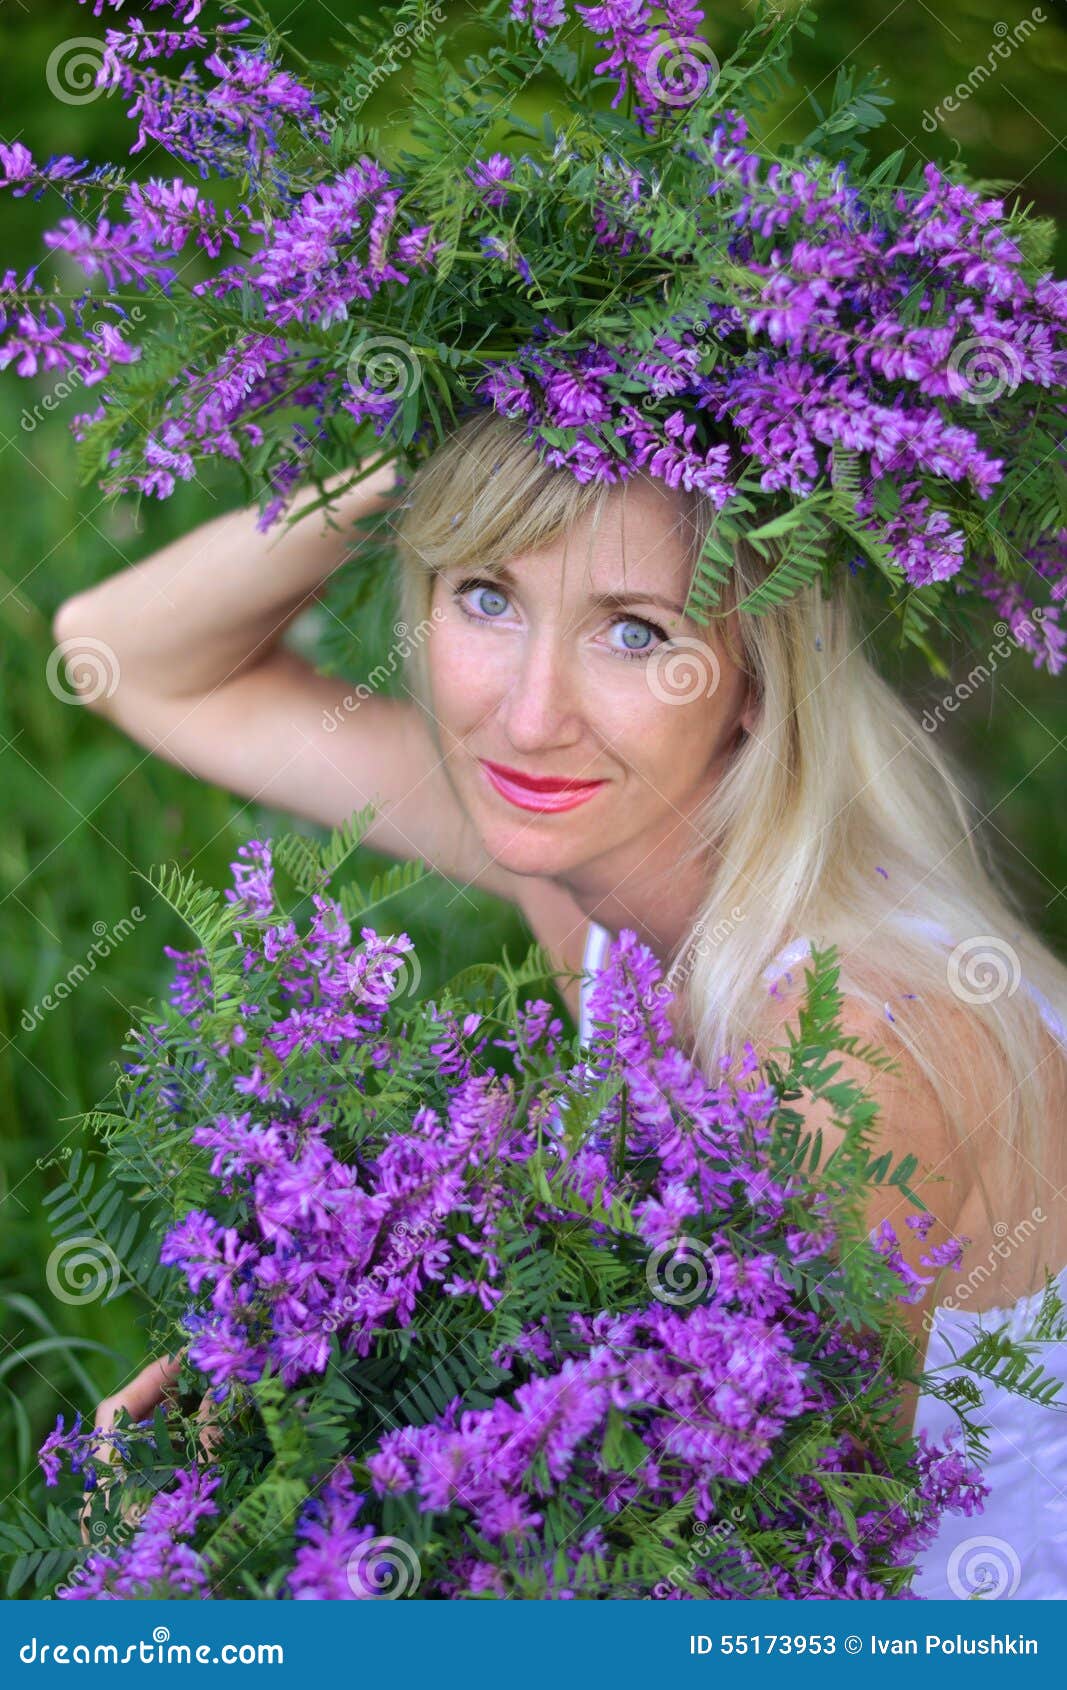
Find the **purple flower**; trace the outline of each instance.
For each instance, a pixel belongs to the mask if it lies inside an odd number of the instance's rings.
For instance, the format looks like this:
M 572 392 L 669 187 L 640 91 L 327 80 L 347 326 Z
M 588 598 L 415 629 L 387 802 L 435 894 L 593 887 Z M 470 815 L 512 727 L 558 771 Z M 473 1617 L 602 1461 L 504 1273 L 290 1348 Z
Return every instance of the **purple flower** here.
M 332 1471 L 316 1497 L 305 1506 L 296 1531 L 299 1545 L 287 1583 L 290 1596 L 298 1600 L 348 1600 L 371 1599 L 380 1594 L 374 1587 L 374 1558 L 358 1553 L 375 1535 L 371 1524 L 355 1525 L 365 1499 L 355 1492 L 351 1471 L 341 1464 Z
M 530 25 L 538 42 L 543 43 L 550 33 L 566 22 L 566 0 L 511 0 L 511 14 L 516 20 Z
M 483 190 L 483 197 L 486 207 L 496 209 L 504 205 L 509 197 L 507 189 L 499 185 L 510 180 L 514 168 L 512 159 L 502 154 L 493 154 L 488 159 L 478 161 L 467 169 L 467 173 L 476 186 Z
M 159 1493 L 151 1500 L 131 1540 L 113 1555 L 90 1554 L 77 1585 L 61 1586 L 56 1595 L 66 1600 L 141 1599 L 151 1596 L 210 1598 L 208 1570 L 188 1540 L 194 1536 L 201 1521 L 219 1514 L 213 1496 L 222 1480 L 220 1472 L 196 1467 L 176 1471 L 174 1490 Z
M 273 868 L 271 842 L 253 839 L 238 847 L 238 860 L 230 865 L 235 879 L 235 887 L 226 891 L 227 902 L 242 903 L 250 913 L 261 919 L 274 915 Z

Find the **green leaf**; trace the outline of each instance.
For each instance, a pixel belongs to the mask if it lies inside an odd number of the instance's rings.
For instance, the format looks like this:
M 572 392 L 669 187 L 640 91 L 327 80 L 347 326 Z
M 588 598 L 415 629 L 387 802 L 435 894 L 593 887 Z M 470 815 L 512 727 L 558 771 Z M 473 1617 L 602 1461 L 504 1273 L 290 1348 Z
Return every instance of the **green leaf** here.
M 619 1410 L 612 1408 L 609 1413 L 601 1454 L 605 1468 L 630 1474 L 648 1460 L 648 1448 L 636 1430 L 628 1426 Z

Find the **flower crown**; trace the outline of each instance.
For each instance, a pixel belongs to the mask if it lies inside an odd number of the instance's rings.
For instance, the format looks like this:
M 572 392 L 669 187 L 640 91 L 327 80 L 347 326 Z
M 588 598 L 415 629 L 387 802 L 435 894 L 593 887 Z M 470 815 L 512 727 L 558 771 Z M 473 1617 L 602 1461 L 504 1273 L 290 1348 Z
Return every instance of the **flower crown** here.
M 24 373 L 69 366 L 100 387 L 101 404 L 74 421 L 86 475 L 103 475 L 106 490 L 166 496 L 213 454 L 242 462 L 266 498 L 259 525 L 268 529 L 323 466 L 387 452 L 414 469 L 470 411 L 488 407 L 521 422 L 548 462 L 586 481 L 621 482 L 639 470 L 706 497 L 714 513 L 686 610 L 701 621 L 716 611 L 742 539 L 766 561 L 763 578 L 741 605 L 760 614 L 814 581 L 861 571 L 885 593 L 902 635 L 943 671 L 934 636 L 947 627 L 969 637 L 974 609 L 991 606 L 1038 665 L 1058 673 L 1067 658 L 1059 612 L 1067 592 L 1067 490 L 1061 461 L 1067 286 L 1048 273 L 1053 228 L 932 164 L 909 169 L 901 150 L 872 169 L 861 140 L 888 102 L 872 80 L 839 79 L 832 107 L 800 145 L 773 150 L 759 120 L 787 77 L 791 37 L 810 24 L 810 8 L 766 5 L 721 66 L 698 31 L 704 11 L 687 0 L 643 1 L 488 0 L 480 16 L 493 44 L 456 68 L 446 54 L 443 6 L 408 0 L 381 22 L 349 26 L 358 45 L 342 72 L 313 66 L 324 85 L 305 86 L 275 62 L 275 42 L 242 17 L 208 26 L 204 0 L 140 0 L 183 27 L 108 29 L 97 82 L 132 97 L 140 133 L 207 175 L 242 179 L 240 210 L 222 212 L 187 181 L 140 180 L 64 157 L 38 167 L 23 146 L 0 147 L 0 164 L 15 193 L 56 188 L 72 203 L 123 195 L 123 222 L 66 220 L 45 239 L 109 286 L 114 320 L 85 329 L 90 293 L 75 300 L 76 338 L 55 298 L 8 273 L 0 293 L 0 360 Z M 403 143 L 390 146 L 361 120 L 362 106 L 402 57 L 411 67 Z M 121 290 L 132 286 L 170 309 L 135 346 Z M 169 262 L 187 244 L 216 261 L 228 242 L 239 254 L 190 287 Z M 159 59 L 210 47 L 207 88 L 191 63 L 177 79 L 156 69 Z M 525 117 L 533 81 L 551 105 L 537 125 Z

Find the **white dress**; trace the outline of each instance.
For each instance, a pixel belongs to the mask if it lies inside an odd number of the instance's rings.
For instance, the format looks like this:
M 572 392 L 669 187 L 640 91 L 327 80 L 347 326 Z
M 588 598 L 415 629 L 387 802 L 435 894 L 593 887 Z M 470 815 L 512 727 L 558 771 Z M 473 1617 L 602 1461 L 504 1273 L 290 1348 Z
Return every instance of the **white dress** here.
M 971 1516 L 945 1514 L 935 1539 L 921 1557 L 911 1590 L 921 1598 L 1067 1599 L 1067 1407 L 1045 1408 L 988 1382 L 976 1381 L 982 1390 L 982 1407 L 971 1416 L 987 1427 L 989 1457 L 982 1474 L 991 1491 L 981 1511 Z M 1040 1291 L 1006 1308 L 977 1314 L 940 1305 L 935 1310 L 924 1369 L 930 1372 L 963 1352 L 981 1326 L 988 1330 L 1008 1320 L 1012 1337 L 1023 1335 L 1040 1302 Z M 589 922 L 580 989 L 579 1034 L 586 1043 L 592 1034 L 588 1000 L 593 980 L 606 961 L 612 935 L 597 922 Z M 915 1425 L 934 1441 L 959 1428 L 956 1414 L 936 1398 L 920 1396 Z M 1046 1342 L 1033 1352 L 1033 1361 L 1067 1384 L 1067 1345 Z M 770 986 L 808 953 L 808 942 L 800 939 L 784 949 L 763 975 Z M 1066 1040 L 1065 1029 L 1042 994 L 1028 986 L 1055 1038 Z M 1067 1265 L 1058 1276 L 1059 1292 L 1067 1303 Z M 1056 1400 L 1067 1405 L 1067 1387 Z

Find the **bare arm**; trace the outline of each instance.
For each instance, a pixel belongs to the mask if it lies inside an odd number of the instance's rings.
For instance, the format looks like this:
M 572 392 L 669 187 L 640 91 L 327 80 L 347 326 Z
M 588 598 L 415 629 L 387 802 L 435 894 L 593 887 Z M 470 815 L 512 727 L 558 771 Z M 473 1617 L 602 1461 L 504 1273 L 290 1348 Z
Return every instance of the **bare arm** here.
M 448 877 L 512 898 L 517 878 L 489 863 L 441 767 L 428 722 L 415 702 L 376 696 L 356 698 L 344 679 L 325 677 L 280 642 L 286 627 L 353 551 L 343 537 L 360 513 L 382 508 L 394 477 L 389 465 L 341 495 L 333 509 L 342 534 L 314 514 L 279 536 L 258 534 L 254 507 L 214 518 L 146 559 L 62 604 L 52 625 L 57 643 L 75 655 L 80 641 L 102 643 L 115 686 L 87 704 L 151 751 L 217 785 L 276 808 L 334 827 L 370 802 L 378 806 L 366 843 L 398 859 L 422 858 Z M 350 478 L 342 474 L 326 484 L 331 492 Z

